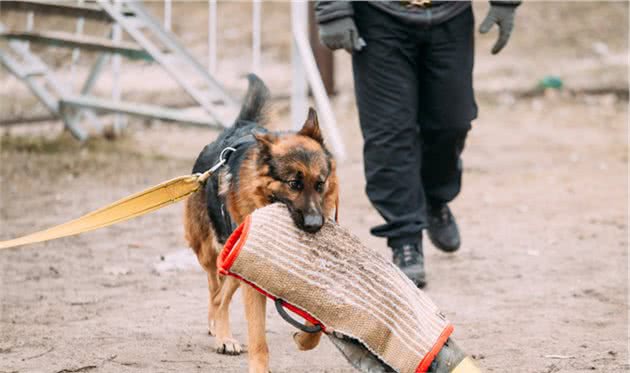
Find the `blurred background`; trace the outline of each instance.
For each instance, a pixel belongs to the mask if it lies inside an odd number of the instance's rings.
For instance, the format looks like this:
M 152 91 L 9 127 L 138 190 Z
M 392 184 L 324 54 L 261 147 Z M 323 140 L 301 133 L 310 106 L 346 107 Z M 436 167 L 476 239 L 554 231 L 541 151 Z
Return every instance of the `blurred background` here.
M 465 149 L 463 192 L 453 205 L 462 233 L 463 247 L 456 255 L 446 255 L 427 245 L 428 293 L 455 324 L 455 338 L 486 372 L 628 372 L 628 18 L 628 2 L 584 1 L 525 1 L 517 10 L 515 29 L 508 45 L 498 56 L 489 54 L 497 34 L 476 35 L 475 86 L 479 112 Z M 247 367 L 246 356 L 233 357 L 214 354 L 212 337 L 206 335 L 206 279 L 182 235 L 182 204 L 137 219 L 87 234 L 0 253 L 0 371 L 148 371 L 242 372 Z M 80 142 L 65 127 L 61 115 L 51 112 L 5 62 L 0 72 L 0 239 L 6 239 L 66 221 L 163 180 L 189 173 L 200 150 L 217 136 L 217 130 L 141 117 L 106 114 L 95 119 L 84 113 L 74 123 L 90 135 Z M 0 53 L 9 54 L 17 43 L 30 42 L 27 53 L 38 56 L 66 92 L 79 93 L 101 53 L 93 50 L 96 43 L 121 53 L 102 62 L 100 78 L 89 88 L 94 97 L 138 103 L 172 109 L 159 114 L 195 121 L 207 114 L 160 65 L 145 57 L 129 35 L 91 13 L 59 14 L 36 8 L 35 12 L 5 0 L 0 1 Z M 307 116 L 291 111 L 294 85 L 292 4 L 288 2 L 217 2 L 215 18 L 207 1 L 150 2 L 144 5 L 165 30 L 169 28 L 193 58 L 235 98 L 246 90 L 244 75 L 254 69 L 272 90 L 271 128 L 291 129 Z M 354 97 L 350 55 L 340 50 L 332 55 L 334 85 L 328 84 L 330 103 L 346 156 L 338 163 L 341 182 L 340 221 L 370 246 L 389 256 L 385 242 L 369 235 L 369 228 L 382 220 L 365 198 L 361 139 Z M 292 328 L 270 310 L 268 326 L 272 371 L 349 372 L 353 370 L 327 341 L 310 353 L 297 352 L 291 339 Z M 236 338 L 245 343 L 246 331 L 239 296 L 231 314 Z M 478 25 L 487 11 L 487 1 L 473 2 Z M 179 65 L 173 67 L 187 80 L 198 76 Z M 118 36 L 123 41 L 112 46 L 103 41 Z M 230 110 L 219 111 L 218 117 L 229 117 Z M 336 141 L 324 127 L 328 143 Z M 67 1 L 64 5 L 92 5 Z M 15 66 L 30 68 L 24 60 Z

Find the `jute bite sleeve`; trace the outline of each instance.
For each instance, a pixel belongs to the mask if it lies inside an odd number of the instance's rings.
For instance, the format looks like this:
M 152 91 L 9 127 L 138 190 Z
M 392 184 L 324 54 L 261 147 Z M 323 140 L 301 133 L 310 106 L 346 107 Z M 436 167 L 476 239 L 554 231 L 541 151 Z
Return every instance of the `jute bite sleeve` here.
M 333 221 L 328 221 L 317 234 L 309 234 L 295 227 L 286 207 L 279 203 L 258 210 L 248 217 L 229 238 L 218 259 L 218 266 L 221 273 L 239 278 L 270 298 L 283 300 L 287 308 L 322 328 L 325 333 L 355 340 L 395 371 L 404 373 L 425 372 L 451 333 L 453 328 L 435 304 L 396 267 L 375 251 L 364 246 L 356 237 Z

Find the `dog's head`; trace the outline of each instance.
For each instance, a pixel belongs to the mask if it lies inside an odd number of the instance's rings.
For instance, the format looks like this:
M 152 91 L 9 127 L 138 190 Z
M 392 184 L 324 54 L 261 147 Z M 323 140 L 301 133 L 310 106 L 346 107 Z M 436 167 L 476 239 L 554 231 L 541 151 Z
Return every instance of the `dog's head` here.
M 268 181 L 265 186 L 268 203 L 281 202 L 287 206 L 297 227 L 307 232 L 315 233 L 322 227 L 326 219 L 331 216 L 335 210 L 337 201 L 337 180 L 335 170 L 335 162 L 331 154 L 325 147 L 315 111 L 310 109 L 306 120 L 301 130 L 296 133 L 288 133 L 280 134 L 274 133 L 256 134 L 259 151 L 259 168 L 262 174 Z

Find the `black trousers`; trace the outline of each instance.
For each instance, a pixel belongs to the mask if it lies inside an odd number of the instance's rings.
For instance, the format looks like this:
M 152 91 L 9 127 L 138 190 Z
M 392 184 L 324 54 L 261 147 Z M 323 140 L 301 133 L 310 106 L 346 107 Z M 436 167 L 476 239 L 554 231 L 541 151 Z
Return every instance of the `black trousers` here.
M 422 230 L 428 226 L 427 213 L 428 205 L 446 203 L 454 199 L 461 189 L 462 163 L 460 157 L 464 147 L 466 135 L 477 112 L 472 83 L 472 74 L 474 58 L 474 20 L 471 8 L 442 24 L 424 27 L 406 24 L 364 2 L 354 2 L 355 22 L 367 45 L 361 52 L 353 54 L 353 67 L 356 97 L 364 143 L 364 163 L 368 198 L 387 223 L 372 228 L 372 234 L 387 238 L 390 246 L 419 242 Z

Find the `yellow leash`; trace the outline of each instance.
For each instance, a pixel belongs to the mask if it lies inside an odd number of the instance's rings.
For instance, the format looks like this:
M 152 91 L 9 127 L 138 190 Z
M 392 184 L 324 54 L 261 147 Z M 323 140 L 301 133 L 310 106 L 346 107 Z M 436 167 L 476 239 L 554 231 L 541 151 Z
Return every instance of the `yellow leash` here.
M 120 200 L 76 219 L 51 228 L 14 239 L 0 242 L 0 250 L 17 246 L 50 240 L 90 231 L 130 219 L 153 211 L 179 201 L 199 189 L 201 183 L 198 175 L 190 175 L 176 178 Z
M 139 216 L 146 214 L 179 201 L 198 190 L 212 173 L 225 164 L 227 152 L 232 152 L 237 150 L 231 147 L 226 147 L 221 153 L 219 162 L 210 169 L 204 173 L 178 177 L 122 199 L 76 219 L 48 229 L 7 241 L 0 241 L 0 250 L 22 245 L 46 241 L 78 234 L 101 228 Z

